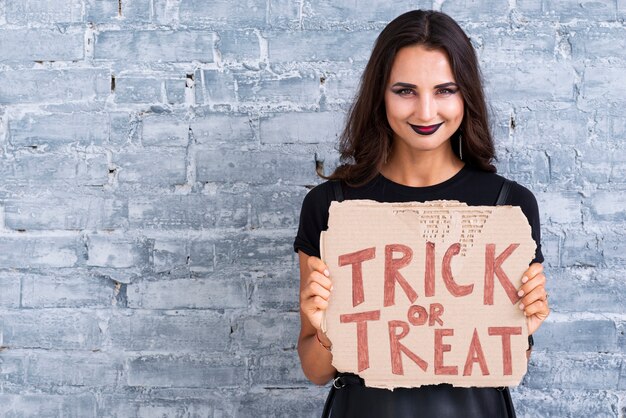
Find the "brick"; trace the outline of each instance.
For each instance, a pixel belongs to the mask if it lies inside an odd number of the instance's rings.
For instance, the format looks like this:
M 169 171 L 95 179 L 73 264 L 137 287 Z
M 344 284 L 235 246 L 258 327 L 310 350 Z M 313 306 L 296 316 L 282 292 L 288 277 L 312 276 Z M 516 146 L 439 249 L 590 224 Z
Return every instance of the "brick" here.
M 508 172 L 512 174 L 511 178 L 523 184 L 548 184 L 550 181 L 550 164 L 548 156 L 544 151 L 525 150 L 525 152 L 520 150 L 514 150 L 509 153 L 501 156 L 501 160 L 508 166 Z
M 93 312 L 83 312 L 65 309 L 22 309 L 4 312 L 0 321 L 2 336 L 2 345 L 12 349 L 23 348 L 60 349 L 75 350 L 93 350 L 101 347 L 102 341 L 102 333 L 99 320 Z
M 617 335 L 616 326 L 614 322 L 610 320 L 587 320 L 580 319 L 569 321 L 560 321 L 556 322 L 556 320 L 546 321 L 539 329 L 536 334 L 537 346 L 538 349 L 552 352 L 565 351 L 571 350 L 571 347 L 576 347 L 576 351 L 580 353 L 590 352 L 605 353 L 612 353 L 619 352 L 617 341 Z
M 577 312 L 584 309 L 585 312 L 626 314 L 626 284 L 622 279 L 625 273 L 622 269 L 566 268 L 564 269 L 551 269 L 546 272 L 547 280 L 546 287 L 550 294 L 550 304 L 552 309 L 557 312 Z
M 248 317 L 244 317 L 238 320 L 236 329 L 233 335 L 233 341 L 245 349 L 249 349 L 257 351 L 268 348 L 274 349 L 293 349 L 296 347 L 299 333 L 299 315 L 296 313 L 268 313 L 261 316 L 257 315 Z M 272 338 L 267 337 L 268 330 L 271 330 Z
M 44 235 L 36 234 L 19 234 L 11 233 L 9 234 L 4 234 L 0 240 L 0 265 L 9 266 L 14 269 L 47 268 L 74 267 L 83 255 L 81 250 L 82 244 L 80 238 L 73 234 Z M 28 258 L 23 255 L 28 253 Z
M 164 81 L 165 92 L 166 102 L 173 105 L 186 103 L 187 78 L 186 75 L 175 78 L 169 78 Z
M 295 388 L 292 390 L 284 390 L 257 392 L 248 392 L 238 400 L 238 408 L 235 416 L 243 418 L 255 418 L 259 416 L 259 411 L 272 411 L 272 416 L 312 418 L 321 416 L 328 390 L 327 388 L 313 388 L 309 389 L 299 388 Z
M 19 387 L 25 385 L 25 374 L 26 366 L 29 360 L 29 356 L 24 354 L 21 350 L 7 350 L 2 352 L 2 356 L 0 356 L 0 378 L 4 385 L 13 384 Z
M 296 27 L 300 25 L 301 15 L 301 2 L 297 0 L 271 0 L 269 3 L 269 18 L 268 22 L 271 27 Z
M 146 265 L 148 261 L 148 250 L 149 244 L 144 238 L 135 238 L 117 233 L 112 233 L 100 232 L 87 234 L 87 246 L 88 258 L 86 262 L 87 266 L 119 268 L 138 267 Z
M 305 385 L 309 383 L 303 373 L 297 351 L 295 349 L 278 353 L 258 357 L 253 359 L 250 365 L 250 376 L 252 385 L 270 385 L 273 387 L 292 387 L 295 385 Z
M 563 267 L 574 266 L 601 266 L 603 257 L 599 246 L 599 238 L 594 232 L 578 231 L 577 229 L 566 232 L 562 246 L 561 262 Z
M 582 99 L 600 103 L 612 102 L 623 103 L 626 92 L 626 87 L 620 82 L 626 69 L 623 65 L 615 64 L 608 65 L 606 64 L 593 64 L 585 67 L 583 76 L 584 82 L 581 87 Z
M 233 114 L 208 113 L 200 116 L 191 121 L 191 128 L 195 139 L 198 144 L 211 144 L 223 142 L 230 143 L 241 143 L 252 142 L 255 138 L 255 134 L 249 117 Z
M 106 143 L 109 137 L 109 117 L 103 113 L 84 113 L 76 112 L 69 114 L 41 114 L 29 113 L 18 119 L 10 119 L 8 125 L 10 144 L 17 147 L 30 147 L 35 146 L 48 149 L 56 149 L 63 145 L 72 144 L 78 144 L 82 146 L 86 146 L 91 144 L 100 146 Z
M 594 220 L 621 221 L 626 221 L 626 195 L 612 191 L 599 191 L 592 194 L 584 203 L 588 203 L 590 209 Z
M 204 309 L 247 308 L 248 300 L 245 281 L 241 278 L 235 280 L 231 278 L 224 280 L 217 277 L 199 278 L 193 278 L 169 279 L 164 281 L 142 280 L 128 285 L 128 306 L 133 308 L 150 309 Z
M 110 308 L 115 301 L 116 291 L 114 281 L 92 274 L 73 271 L 69 274 L 25 274 L 22 278 L 21 303 L 24 308 Z
M 541 192 L 535 194 L 538 204 L 540 212 L 540 218 L 543 223 L 549 222 L 558 224 L 565 223 L 580 223 L 582 218 L 581 211 L 581 198 L 579 194 L 574 192 Z
M 465 29 L 471 40 L 480 40 L 480 48 L 476 50 L 480 63 L 505 63 L 523 62 L 529 60 L 539 60 L 552 61 L 556 42 L 553 25 L 538 20 L 533 22 L 532 28 L 524 28 L 527 30 L 512 29 L 509 25 L 487 26 L 469 27 Z M 500 7 L 506 8 L 506 3 L 499 3 Z
M 240 102 L 265 103 L 277 104 L 290 103 L 295 103 L 301 106 L 311 106 L 318 103 L 321 95 L 319 79 L 312 74 L 300 74 L 277 76 L 273 75 L 241 73 L 236 75 L 237 85 L 237 95 Z
M 26 187 L 34 187 L 39 188 L 42 183 L 49 185 L 59 183 L 77 185 L 92 185 L 97 184 L 102 185 L 108 183 L 108 167 L 105 155 L 90 155 L 80 156 L 63 154 L 20 152 L 14 152 L 15 160 L 8 166 L 12 169 L 2 178 L 3 184 L 14 185 L 19 189 Z
M 245 227 L 248 223 L 250 197 L 239 196 L 234 193 L 222 192 L 217 196 L 210 196 L 193 194 L 187 195 L 177 195 L 169 196 L 165 195 L 143 196 L 129 201 L 129 218 L 131 227 L 136 228 L 171 229 L 190 229 L 220 227 Z
M 537 390 L 526 389 L 521 386 L 513 390 L 512 397 L 515 405 L 516 415 L 520 418 L 576 417 L 616 418 L 616 406 L 619 402 L 617 393 L 601 390 L 587 390 L 557 389 L 553 388 Z
M 575 75 L 573 67 L 567 62 L 534 61 L 529 59 L 528 61 L 513 64 L 482 62 L 482 69 L 484 75 L 486 95 L 491 100 L 500 100 L 510 102 L 545 101 L 558 101 L 571 102 L 574 97 Z
M 239 63 L 243 61 L 259 61 L 261 58 L 261 49 L 259 37 L 255 31 L 250 29 L 236 31 L 226 30 L 218 31 L 218 39 L 216 47 L 220 53 L 222 61 L 228 63 Z
M 308 143 L 329 142 L 336 143 L 343 127 L 344 115 L 337 112 L 290 112 L 286 113 L 275 114 L 268 117 L 261 118 L 260 123 L 260 133 L 261 143 Z
M 198 102 L 202 102 L 205 104 L 235 104 L 237 100 L 236 96 L 235 79 L 232 73 L 227 70 L 226 71 L 210 70 L 204 70 L 202 74 L 202 83 L 204 84 L 197 86 L 203 88 L 198 90 L 204 92 Z
M 626 265 L 626 253 L 624 253 L 624 244 L 626 237 L 624 236 L 623 229 L 619 229 L 606 232 L 600 241 L 599 245 L 602 251 L 604 257 L 604 261 L 607 267 L 614 268 Z
M 544 229 L 541 232 L 541 242 L 542 252 L 545 258 L 544 266 L 553 267 L 560 267 L 561 263 L 561 250 L 563 238 L 561 237 L 560 233 L 556 233 L 553 231 Z
M 336 61 L 340 62 L 353 61 L 366 61 L 369 57 L 379 31 L 371 31 L 355 31 L 351 32 L 331 31 L 308 31 L 286 32 L 273 32 L 265 34 L 269 44 L 269 60 L 274 63 L 287 62 L 301 62 Z M 344 47 L 350 44 L 349 48 Z
M 20 304 L 20 297 L 21 287 L 20 276 L 16 274 L 5 272 L 0 273 L 0 288 L 3 290 L 0 293 L 0 307 L 5 308 L 17 308 Z
M 336 104 L 345 106 L 349 106 L 358 92 L 359 82 L 362 73 L 364 69 L 358 64 L 354 64 L 354 66 L 350 65 L 350 67 L 346 69 L 335 70 L 319 74 L 323 81 L 322 86 L 323 98 L 328 105 Z
M 124 200 L 96 196 L 80 195 L 62 195 L 58 192 L 56 196 L 44 195 L 37 197 L 27 197 L 16 199 L 6 199 L 5 204 L 5 227 L 13 229 L 37 230 L 58 229 L 72 230 L 95 229 L 114 229 L 124 226 L 128 223 L 128 203 Z
M 97 352 L 55 352 L 39 351 L 30 355 L 26 371 L 26 377 L 28 384 L 37 387 L 53 387 L 57 386 L 72 387 L 84 387 L 108 389 L 110 390 L 120 386 L 120 381 L 124 373 L 124 366 L 123 359 L 114 354 Z
M 332 27 L 340 23 L 354 24 L 359 23 L 381 22 L 386 24 L 402 13 L 413 9 L 426 8 L 430 9 L 432 5 L 432 1 L 412 1 L 404 0 L 393 2 L 387 2 L 383 0 L 375 0 L 368 2 L 366 7 L 362 4 L 352 1 L 341 1 L 324 0 L 320 1 L 307 3 L 303 9 L 303 21 L 306 27 Z
M 6 0 L 5 10 L 7 22 L 12 24 L 25 25 L 35 22 L 46 23 L 69 23 L 82 22 L 82 0 L 68 0 L 60 4 L 46 0 Z
M 154 244 L 152 254 L 153 266 L 154 272 L 166 272 L 178 268 L 188 269 L 188 256 L 189 250 L 187 249 L 188 243 L 188 238 L 169 237 L 160 237 L 154 238 Z
M 145 23 L 151 20 L 150 4 L 142 0 L 125 0 L 121 2 L 106 0 L 85 0 L 85 18 L 88 22 L 92 22 L 97 24 L 102 23 L 116 23 L 120 22 L 131 23 Z
M 265 24 L 266 8 L 266 0 L 246 0 L 238 2 L 232 2 L 228 0 L 180 0 L 180 22 L 185 25 L 211 26 L 218 25 L 226 27 L 261 27 Z
M 81 31 L 73 30 L 62 32 L 56 30 L 40 29 L 14 29 L 9 30 L 0 30 L 0 50 L 3 51 L 3 62 L 18 61 L 63 61 L 82 60 L 84 57 L 84 35 Z M 15 49 L 14 45 L 21 45 L 23 46 Z
M 313 154 L 307 155 L 302 152 L 296 154 L 285 152 L 281 150 L 252 150 L 244 152 L 238 150 L 222 148 L 218 149 L 211 147 L 197 147 L 197 180 L 203 182 L 225 181 L 230 182 L 244 181 L 253 184 L 273 184 L 280 182 L 287 184 L 312 184 L 316 183 L 315 160 Z M 253 177 L 249 176 L 253 172 Z
M 622 27 L 588 27 L 576 32 L 575 36 L 571 37 L 572 53 L 573 57 L 579 59 L 595 59 L 618 58 L 622 55 L 617 51 L 623 51 L 626 47 L 626 28 Z
M 191 241 L 191 257 L 190 264 L 198 266 L 204 266 L 221 269 L 234 265 L 238 265 L 242 268 L 255 268 L 271 266 L 276 267 L 282 266 L 293 267 L 297 261 L 297 256 L 293 250 L 294 230 L 286 234 L 272 231 L 260 233 L 235 234 L 214 242 L 214 248 L 207 245 L 206 241 L 197 240 Z
M 189 122 L 174 115 L 164 115 L 158 114 L 146 117 L 142 122 L 142 144 L 145 146 L 158 146 L 162 147 L 173 146 L 184 147 L 188 145 L 189 137 Z
M 109 113 L 110 132 L 109 143 L 116 145 L 124 145 L 128 143 L 138 143 L 140 128 L 140 119 L 136 117 L 133 113 L 120 111 L 122 112 L 113 112 Z
M 124 395 L 117 393 L 112 395 L 108 394 L 101 394 L 99 404 L 100 408 L 96 416 L 106 418 L 129 417 L 145 418 L 158 417 L 178 417 L 182 411 L 190 417 L 230 417 L 235 416 L 234 406 L 223 399 L 235 399 L 238 395 L 232 391 L 225 393 L 220 392 L 223 397 L 218 397 L 207 391 L 201 395 L 197 395 L 197 399 L 190 389 L 182 389 L 183 393 L 175 398 L 159 399 L 158 396 L 140 397 L 131 393 Z
M 441 11 L 449 15 L 454 17 L 455 20 L 460 21 L 477 19 L 506 20 L 509 12 L 509 4 L 506 2 L 492 2 L 488 0 L 471 0 L 457 1 L 443 0 L 441 7 Z
M 542 352 L 532 353 L 529 370 L 524 379 L 524 385 L 530 388 L 545 389 L 549 388 L 570 389 L 603 390 L 617 389 L 622 358 L 614 355 L 598 354 L 593 355 L 576 353 L 554 356 Z
M 116 78 L 115 99 L 115 103 L 160 103 L 163 99 L 162 95 L 163 81 L 158 78 L 134 76 L 136 77 L 127 76 Z
M 0 72 L 0 83 L 3 87 L 0 91 L 0 104 L 40 103 L 68 103 L 72 102 L 102 100 L 109 94 L 110 84 L 110 75 L 108 70 L 92 69 L 68 69 L 58 70 L 36 69 L 28 70 L 8 70 Z
M 542 149 L 546 149 L 546 132 L 550 132 L 550 139 L 561 144 L 574 145 L 587 141 L 588 130 L 588 126 L 593 117 L 593 115 L 573 107 L 569 107 L 564 109 L 558 109 L 550 111 L 543 111 L 536 109 L 527 109 L 516 111 L 512 117 L 516 128 L 512 129 L 514 144 L 519 147 L 529 147 Z
M 118 180 L 122 183 L 132 183 L 166 187 L 178 184 L 184 184 L 186 181 L 186 150 L 182 148 L 169 147 L 171 148 L 152 148 L 147 151 L 147 149 L 139 149 L 131 151 L 117 152 L 113 154 L 113 161 L 119 168 Z
M 243 273 L 253 285 L 251 299 L 253 306 L 256 306 L 263 310 L 269 310 L 288 311 L 295 312 L 299 310 L 299 271 L 293 269 L 285 270 L 281 269 L 277 271 L 253 271 Z
M 545 152 L 549 160 L 549 166 L 550 182 L 554 184 L 559 184 L 562 189 L 576 190 L 580 189 L 580 184 L 581 180 L 578 174 L 578 168 L 576 164 L 572 164 L 572 161 L 576 161 L 577 153 L 577 149 L 565 147 L 567 148 L 553 148 Z
M 6 394 L 4 393 L 0 395 L 0 402 L 3 406 L 3 414 L 7 417 L 21 417 L 25 416 L 38 417 L 86 417 L 95 416 L 97 403 L 95 394 L 91 393 L 73 393 L 69 395 L 43 394 Z
M 230 329 L 230 325 L 228 319 L 208 311 L 187 311 L 172 313 L 153 311 L 133 311 L 116 313 L 110 319 L 107 332 L 108 336 L 108 342 L 115 351 L 150 351 L 183 353 L 212 352 L 224 352 L 228 349 Z M 129 296 L 138 288 L 129 284 Z M 188 292 L 179 288 L 178 292 Z M 152 307 L 157 304 L 147 304 Z M 191 290 L 187 294 L 192 295 Z
M 615 0 L 577 0 L 576 5 L 572 5 L 571 1 L 565 0 L 544 0 L 544 10 L 550 12 L 550 14 L 556 15 L 561 21 L 565 21 L 577 19 L 588 19 L 591 15 L 595 21 L 611 20 L 615 20 L 616 16 L 616 4 Z
M 297 228 L 299 221 L 299 216 L 301 208 L 301 204 L 308 189 L 304 187 L 294 188 L 290 186 L 286 187 L 276 186 L 258 186 L 249 188 L 248 192 L 250 196 L 250 218 L 249 222 L 251 228 Z
M 127 361 L 128 372 L 128 385 L 143 387 L 183 387 L 192 388 L 196 387 L 207 388 L 227 387 L 238 386 L 245 380 L 246 367 L 243 361 L 231 357 L 228 362 L 222 361 L 203 360 L 197 357 L 149 356 L 141 356 Z
M 205 31 L 186 31 L 182 30 L 174 31 L 133 30 L 123 30 L 119 31 L 102 31 L 97 34 L 94 49 L 95 53 L 94 58 L 98 60 L 126 60 L 131 59 L 135 62 L 182 62 L 197 61 L 205 63 L 213 62 L 213 34 Z

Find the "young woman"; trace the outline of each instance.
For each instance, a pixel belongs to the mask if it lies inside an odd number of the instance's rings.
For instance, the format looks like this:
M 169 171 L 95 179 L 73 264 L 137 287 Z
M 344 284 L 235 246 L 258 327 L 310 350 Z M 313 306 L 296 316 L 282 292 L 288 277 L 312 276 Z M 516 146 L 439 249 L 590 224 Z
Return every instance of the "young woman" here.
M 340 149 L 343 164 L 328 179 L 340 182 L 343 199 L 370 199 L 382 202 L 457 200 L 473 205 L 494 205 L 506 179 L 496 174 L 492 162 L 495 157 L 478 63 L 470 40 L 454 20 L 441 12 L 417 10 L 403 14 L 388 24 L 378 37 L 362 78 L 359 92 L 350 112 L 341 138 Z M 336 417 L 500 417 L 515 416 L 507 388 L 457 388 L 447 384 L 390 390 L 364 387 L 358 376 L 342 376 L 333 390 L 324 412 Z M 327 229 L 329 202 L 337 199 L 333 181 L 327 181 L 311 190 L 303 201 L 299 230 L 293 247 L 299 253 L 301 282 L 300 287 L 301 330 L 298 343 L 298 350 L 303 370 L 308 379 L 320 385 L 337 378 L 337 371 L 331 364 L 330 342 L 320 329 L 321 319 L 332 290 L 332 274 L 320 258 L 319 243 L 320 231 Z M 526 315 L 530 334 L 534 333 L 549 314 L 540 241 L 540 225 L 536 200 L 530 191 L 516 183 L 512 183 L 506 204 L 519 206 L 528 219 L 537 245 L 536 255 L 522 279 L 520 307 Z

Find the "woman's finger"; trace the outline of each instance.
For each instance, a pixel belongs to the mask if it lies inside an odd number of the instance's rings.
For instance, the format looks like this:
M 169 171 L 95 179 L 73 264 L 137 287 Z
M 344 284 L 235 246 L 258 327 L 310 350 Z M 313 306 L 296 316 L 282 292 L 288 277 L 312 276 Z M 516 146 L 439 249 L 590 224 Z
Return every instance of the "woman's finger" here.
M 543 300 L 536 300 L 536 301 L 524 307 L 524 312 L 526 316 L 536 316 L 542 320 L 549 315 L 550 310 L 548 306 L 547 301 Z
M 525 283 L 534 277 L 543 272 L 543 265 L 540 263 L 534 263 L 529 266 L 529 267 L 525 272 L 523 275 L 522 279 L 522 283 Z
M 522 298 L 519 305 L 521 309 L 532 304 L 537 301 L 546 301 L 547 291 L 546 293 L 545 287 L 542 285 L 536 287 Z
M 546 278 L 543 273 L 539 273 L 539 274 L 535 276 L 530 280 L 523 284 L 518 291 L 518 296 L 523 296 L 528 294 L 536 288 L 541 286 L 545 286 L 546 282 Z
M 331 279 L 316 271 L 311 272 L 311 273 L 309 277 L 308 284 L 313 283 L 313 282 L 317 283 L 327 290 L 331 290 L 332 286 L 332 282 Z
M 314 256 L 310 256 L 307 260 L 307 264 L 310 269 L 321 273 L 327 277 L 329 277 L 330 274 L 326 265 L 320 258 Z

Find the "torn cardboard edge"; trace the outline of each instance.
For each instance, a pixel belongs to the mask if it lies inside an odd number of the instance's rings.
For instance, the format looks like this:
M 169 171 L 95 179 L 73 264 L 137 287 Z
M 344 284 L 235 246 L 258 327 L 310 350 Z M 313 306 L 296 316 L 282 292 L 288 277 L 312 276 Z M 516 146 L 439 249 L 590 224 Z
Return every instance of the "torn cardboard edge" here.
M 333 289 L 321 326 L 332 343 L 333 365 L 338 371 L 356 373 L 363 378 L 367 386 L 391 389 L 445 383 L 463 387 L 492 387 L 518 385 L 526 372 L 527 326 L 525 316 L 518 306 L 517 290 L 521 285 L 521 278 L 535 254 L 536 246 L 527 220 L 518 206 L 469 206 L 457 201 L 382 203 L 369 200 L 349 200 L 342 202 L 332 202 L 329 211 L 328 229 L 320 235 L 320 252 L 330 271 Z

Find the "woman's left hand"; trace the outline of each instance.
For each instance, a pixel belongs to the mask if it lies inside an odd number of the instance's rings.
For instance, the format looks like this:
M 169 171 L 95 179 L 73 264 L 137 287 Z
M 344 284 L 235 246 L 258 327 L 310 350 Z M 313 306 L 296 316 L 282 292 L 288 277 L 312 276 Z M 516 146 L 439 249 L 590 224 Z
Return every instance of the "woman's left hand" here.
M 546 278 L 543 272 L 543 267 L 541 263 L 532 263 L 524 274 L 522 280 L 522 285 L 519 290 L 518 294 L 521 298 L 519 306 L 523 310 L 527 320 L 529 336 L 535 332 L 550 313 L 550 309 L 548 303 L 548 295 L 545 288 Z

